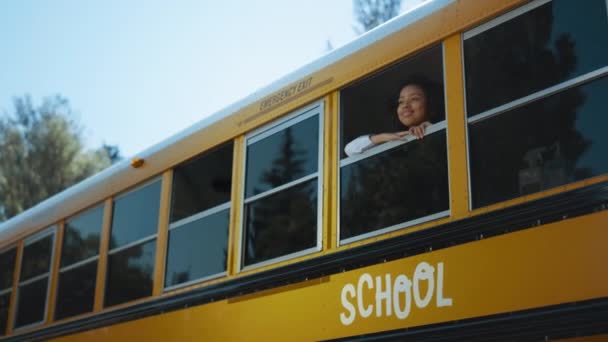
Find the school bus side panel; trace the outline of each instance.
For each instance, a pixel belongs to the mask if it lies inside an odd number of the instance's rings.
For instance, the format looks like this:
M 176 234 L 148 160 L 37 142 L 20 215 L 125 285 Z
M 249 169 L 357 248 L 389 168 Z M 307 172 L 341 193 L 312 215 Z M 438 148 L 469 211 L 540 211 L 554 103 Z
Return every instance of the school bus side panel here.
M 371 266 L 293 285 L 107 327 L 58 339 L 58 341 L 75 341 L 86 337 L 89 342 L 107 340 L 129 340 L 134 336 L 156 340 L 210 340 L 235 341 L 247 336 L 253 339 L 321 340 L 423 325 L 604 297 L 608 296 L 608 275 L 604 270 L 604 262 L 608 256 L 604 243 L 608 238 L 608 211 L 598 213 L 420 255 Z M 403 280 L 404 276 L 418 286 L 418 299 L 414 289 L 396 285 L 397 278 Z M 432 280 L 420 280 L 421 270 L 430 267 Z M 406 307 L 406 297 L 410 296 L 409 314 L 403 318 Z M 384 292 L 389 298 L 390 314 L 387 313 L 387 301 L 381 297 Z M 402 318 L 397 317 L 398 310 Z

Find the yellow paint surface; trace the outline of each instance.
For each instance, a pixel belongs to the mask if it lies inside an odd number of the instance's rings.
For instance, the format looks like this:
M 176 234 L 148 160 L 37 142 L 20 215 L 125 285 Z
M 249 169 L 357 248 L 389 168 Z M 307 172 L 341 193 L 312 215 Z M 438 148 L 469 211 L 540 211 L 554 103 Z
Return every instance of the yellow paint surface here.
M 327 339 L 423 325 L 603 297 L 608 296 L 608 275 L 605 271 L 605 261 L 608 257 L 608 249 L 604 247 L 608 237 L 608 210 L 598 213 L 420 255 L 371 266 L 302 283 L 137 320 L 58 339 L 58 341 L 114 341 L 131 340 L 136 337 L 152 341 L 183 340 L 192 341 L 211 341 L 274 340 L 307 341 Z M 358 280 L 364 272 L 373 277 L 391 275 L 393 280 L 401 273 L 412 279 L 416 268 L 422 261 L 434 266 L 443 263 L 443 297 L 452 299 L 452 306 L 437 307 L 435 295 L 425 309 L 412 306 L 409 316 L 401 321 L 395 315 L 376 317 L 376 309 L 369 318 L 356 317 L 352 324 L 346 326 L 341 323 L 339 314 L 346 312 L 340 300 L 343 287 L 350 283 L 357 287 Z M 375 289 L 367 290 L 365 286 L 362 295 L 364 305 L 375 304 Z M 426 291 L 425 283 L 421 282 L 422 294 Z

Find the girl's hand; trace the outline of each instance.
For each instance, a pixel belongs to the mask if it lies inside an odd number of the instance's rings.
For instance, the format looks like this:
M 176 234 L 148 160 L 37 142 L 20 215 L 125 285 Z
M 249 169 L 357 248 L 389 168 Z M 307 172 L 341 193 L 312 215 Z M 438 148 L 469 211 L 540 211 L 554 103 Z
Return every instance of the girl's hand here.
M 421 139 L 424 137 L 426 128 L 431 125 L 431 123 L 427 121 L 424 122 L 417 126 L 413 126 L 408 130 L 409 134 L 414 135 L 417 139 Z

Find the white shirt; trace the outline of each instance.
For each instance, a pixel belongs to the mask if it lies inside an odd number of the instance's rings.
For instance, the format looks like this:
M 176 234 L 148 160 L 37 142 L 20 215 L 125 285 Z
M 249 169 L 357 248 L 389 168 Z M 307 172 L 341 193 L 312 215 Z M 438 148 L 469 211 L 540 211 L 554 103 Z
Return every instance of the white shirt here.
M 354 155 L 359 154 L 369 149 L 375 145 L 371 140 L 369 135 L 366 135 L 358 137 L 350 142 L 345 146 L 344 151 L 348 157 Z

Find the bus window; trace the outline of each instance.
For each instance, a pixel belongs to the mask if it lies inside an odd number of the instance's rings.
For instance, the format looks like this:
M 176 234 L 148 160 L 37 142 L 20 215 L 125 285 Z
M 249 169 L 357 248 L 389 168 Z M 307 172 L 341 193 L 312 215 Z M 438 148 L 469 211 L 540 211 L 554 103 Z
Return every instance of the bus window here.
M 568 0 L 556 0 L 551 2 L 535 1 L 466 33 L 464 37 L 464 47 L 472 204 L 476 208 L 606 173 L 608 168 L 604 155 L 608 147 L 608 139 L 603 131 L 608 125 L 608 119 L 604 114 L 604 101 L 608 88 L 607 72 L 608 60 L 608 26 L 605 0 L 589 0 L 582 7 Z
M 210 152 L 205 153 L 188 162 L 174 168 L 171 213 L 171 220 L 169 230 L 167 262 L 165 278 L 165 289 L 219 276 L 225 274 L 227 267 L 227 256 L 233 152 L 233 143 L 230 142 Z
M 156 244 L 156 235 L 158 226 L 161 180 L 156 180 L 148 184 L 119 197 L 114 200 L 110 243 L 110 250 L 108 254 L 108 263 L 104 303 L 106 307 L 152 295 Z
M 55 320 L 93 311 L 95 289 L 101 231 L 102 230 L 104 206 L 99 205 L 74 217 L 66 220 L 61 255 L 57 297 L 55 309 Z
M 443 79 L 442 46 L 436 46 L 398 63 L 376 74 L 343 89 L 340 94 L 341 120 L 341 149 L 343 153 L 340 166 L 340 243 L 346 243 L 436 218 L 449 215 L 449 198 Z M 397 140 L 373 144 L 371 136 L 389 132 L 407 132 Z M 370 140 L 369 145 L 355 154 L 347 155 L 344 151 L 361 138 Z M 417 113 L 423 119 L 411 123 L 403 118 L 403 110 L 397 108 L 400 100 L 410 113 Z M 422 139 L 417 139 L 408 129 L 424 122 L 430 123 Z M 423 105 L 410 103 L 409 89 L 416 89 L 416 101 L 422 101 Z
M 51 259 L 52 258 L 56 227 L 54 226 L 41 233 L 28 238 L 24 243 L 24 247 L 18 289 L 15 328 L 21 328 L 30 326 L 41 323 L 45 320 L 50 273 Z
M 16 248 L 13 247 L 0 253 L 0 336 L 6 335 L 8 320 L 8 314 L 13 283 L 13 275 L 16 257 Z
M 321 115 L 324 106 L 315 104 L 279 122 L 255 132 L 247 137 L 243 221 L 243 244 L 241 258 L 244 267 L 263 262 L 277 261 L 309 252 L 320 247 L 320 207 L 321 203 L 320 188 L 322 184 L 319 172 L 322 154 L 322 124 Z

